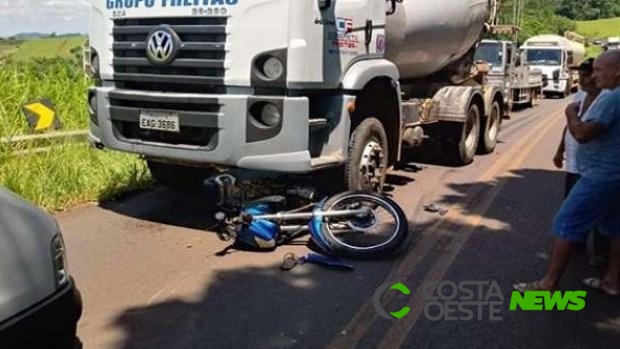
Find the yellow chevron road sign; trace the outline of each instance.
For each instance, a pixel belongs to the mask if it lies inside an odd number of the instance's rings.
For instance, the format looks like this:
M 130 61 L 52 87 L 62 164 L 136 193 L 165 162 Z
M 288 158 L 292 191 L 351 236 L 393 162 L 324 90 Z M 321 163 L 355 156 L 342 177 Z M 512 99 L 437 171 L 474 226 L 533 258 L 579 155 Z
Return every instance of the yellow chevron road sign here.
M 45 131 L 51 128 L 56 129 L 61 128 L 60 120 L 52 103 L 46 99 L 29 102 L 22 106 L 22 110 L 32 131 Z

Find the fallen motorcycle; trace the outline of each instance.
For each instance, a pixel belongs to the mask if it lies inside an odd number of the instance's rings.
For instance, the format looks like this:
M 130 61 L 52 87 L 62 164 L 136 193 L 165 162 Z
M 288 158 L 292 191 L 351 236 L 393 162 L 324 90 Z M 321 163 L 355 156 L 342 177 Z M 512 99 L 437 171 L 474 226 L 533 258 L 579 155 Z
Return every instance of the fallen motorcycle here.
M 401 208 L 391 199 L 373 192 L 360 191 L 352 192 L 344 192 L 324 199 L 319 202 L 314 202 L 314 193 L 308 189 L 293 188 L 285 191 L 284 195 L 276 195 L 263 197 L 238 207 L 228 207 L 215 214 L 218 236 L 225 241 L 234 240 L 239 243 L 257 250 L 272 250 L 309 233 L 313 242 L 326 254 L 351 259 L 369 259 L 385 257 L 394 253 L 404 242 L 408 232 L 408 222 Z M 230 187 L 234 185 L 234 178 L 222 177 L 217 180 L 224 191 L 230 191 Z

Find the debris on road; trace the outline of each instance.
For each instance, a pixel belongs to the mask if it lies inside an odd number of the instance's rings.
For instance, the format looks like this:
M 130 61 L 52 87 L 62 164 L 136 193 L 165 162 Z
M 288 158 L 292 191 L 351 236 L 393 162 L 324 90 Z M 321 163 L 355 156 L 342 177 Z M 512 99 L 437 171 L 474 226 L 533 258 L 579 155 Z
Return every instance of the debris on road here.
M 354 269 L 354 266 L 347 263 L 339 259 L 318 254 L 314 253 L 311 253 L 304 256 L 300 257 L 292 253 L 288 253 L 284 256 L 280 269 L 286 271 L 291 270 L 298 265 L 304 264 L 308 263 L 315 264 L 327 267 L 331 269 L 344 270 L 348 271 Z
M 445 216 L 448 212 L 449 211 L 447 208 L 433 204 L 425 204 L 424 207 L 425 211 L 434 213 L 438 213 L 442 216 Z

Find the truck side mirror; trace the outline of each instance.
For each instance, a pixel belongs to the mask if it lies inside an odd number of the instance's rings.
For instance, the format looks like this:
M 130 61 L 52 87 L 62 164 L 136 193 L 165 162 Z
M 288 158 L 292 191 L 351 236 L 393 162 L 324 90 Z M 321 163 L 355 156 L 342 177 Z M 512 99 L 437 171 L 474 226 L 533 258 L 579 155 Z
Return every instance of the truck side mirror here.
M 391 8 L 386 13 L 386 15 L 391 15 L 395 13 L 396 11 L 396 5 L 397 3 L 401 3 L 405 0 L 388 0 L 386 1 L 391 3 Z
M 319 9 L 322 10 L 329 9 L 327 8 L 331 7 L 331 0 L 318 0 L 319 5 Z

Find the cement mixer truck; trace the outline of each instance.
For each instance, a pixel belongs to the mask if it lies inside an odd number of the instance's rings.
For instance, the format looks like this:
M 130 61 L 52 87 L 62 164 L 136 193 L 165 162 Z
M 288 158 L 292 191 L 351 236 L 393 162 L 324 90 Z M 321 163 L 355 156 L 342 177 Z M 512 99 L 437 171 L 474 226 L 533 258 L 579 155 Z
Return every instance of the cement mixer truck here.
M 553 35 L 540 35 L 532 37 L 525 41 L 521 48 L 526 58 L 527 63 L 534 69 L 538 69 L 542 71 L 546 82 L 543 92 L 547 95 L 559 95 L 565 98 L 573 91 L 577 91 L 579 81 L 577 67 L 585 58 L 585 39 L 573 33 L 567 32 L 565 36 Z
M 503 91 L 485 82 L 484 69 L 476 69 L 474 58 L 476 46 L 496 14 L 496 0 L 109 0 L 92 2 L 90 33 L 90 65 L 95 84 L 89 91 L 90 139 L 95 146 L 143 155 L 156 179 L 165 184 L 182 185 L 204 178 L 212 167 L 308 174 L 327 167 L 337 169 L 349 189 L 381 190 L 389 167 L 397 165 L 405 153 L 415 151 L 426 141 L 438 142 L 443 156 L 459 166 L 471 163 L 476 153 L 490 153 L 495 148 L 504 110 Z

